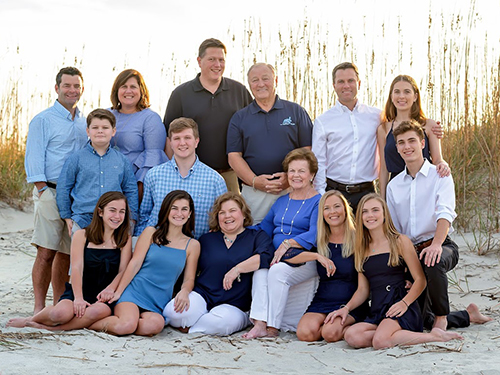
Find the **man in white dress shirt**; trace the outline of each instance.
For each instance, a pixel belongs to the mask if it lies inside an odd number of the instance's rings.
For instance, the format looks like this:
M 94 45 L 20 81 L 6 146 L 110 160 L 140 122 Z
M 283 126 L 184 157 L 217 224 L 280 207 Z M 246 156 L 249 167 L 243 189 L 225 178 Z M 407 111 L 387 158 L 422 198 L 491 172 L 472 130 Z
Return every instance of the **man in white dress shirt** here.
M 483 323 L 490 320 L 479 313 L 478 307 L 472 303 L 466 310 L 450 313 L 448 293 L 448 281 L 446 273 L 455 267 L 459 258 L 458 245 L 447 236 L 454 230 L 451 225 L 456 216 L 455 209 L 455 192 L 452 176 L 440 177 L 436 171 L 436 167 L 423 157 L 422 149 L 425 145 L 423 129 L 415 120 L 402 122 L 393 132 L 398 150 L 406 165 L 406 169 L 398 175 L 388 184 L 386 197 L 389 210 L 397 230 L 410 238 L 414 245 L 427 279 L 427 289 L 423 292 L 419 301 L 423 314 L 425 328 L 437 327 L 442 329 L 468 326 L 470 322 Z
M 353 63 L 345 62 L 336 66 L 332 71 L 334 88 L 338 98 L 336 105 L 315 119 L 313 130 L 312 150 L 318 159 L 319 169 L 314 182 L 316 190 L 322 194 L 327 190 L 340 190 L 355 210 L 360 199 L 365 195 L 374 191 L 374 180 L 378 177 L 379 165 L 376 134 L 381 121 L 379 109 L 360 103 L 357 98 L 357 93 L 361 83 L 357 67 Z

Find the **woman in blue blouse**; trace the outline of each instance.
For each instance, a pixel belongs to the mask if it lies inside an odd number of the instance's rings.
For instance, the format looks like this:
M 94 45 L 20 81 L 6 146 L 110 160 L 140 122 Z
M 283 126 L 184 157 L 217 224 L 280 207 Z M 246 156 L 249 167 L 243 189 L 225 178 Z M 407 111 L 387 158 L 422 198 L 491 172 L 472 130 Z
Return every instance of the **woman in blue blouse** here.
M 317 283 L 317 274 L 315 262 L 311 261 L 301 265 L 287 263 L 287 260 L 305 251 L 315 250 L 316 240 L 319 195 L 313 187 L 312 182 L 318 169 L 317 159 L 310 149 L 300 148 L 289 152 L 283 162 L 283 168 L 287 175 L 290 188 L 290 193 L 281 197 L 276 201 L 267 215 L 259 225 L 268 235 L 272 237 L 275 250 L 269 271 L 259 270 L 254 277 L 254 296 L 250 313 L 254 327 L 242 337 L 251 338 L 270 336 L 277 336 L 282 323 L 290 287 L 301 284 L 304 288 L 298 297 L 295 316 L 287 327 L 295 329 L 300 318 L 303 314 L 314 294 Z
M 166 131 L 160 116 L 150 109 L 149 92 L 142 76 L 139 72 L 133 69 L 128 69 L 121 72 L 115 80 L 112 88 L 111 97 L 112 106 L 110 110 L 116 117 L 116 134 L 111 141 L 111 146 L 123 153 L 132 163 L 138 183 L 140 201 L 142 200 L 143 190 L 143 180 L 148 170 L 155 166 L 167 161 L 168 159 L 164 151 L 166 140 Z
M 163 314 L 171 326 L 178 328 L 182 331 L 191 333 L 196 332 L 213 335 L 229 335 L 250 325 L 247 312 L 250 307 L 252 296 L 252 279 L 253 271 L 263 268 L 268 268 L 273 252 L 271 240 L 263 230 L 246 228 L 252 224 L 251 213 L 244 199 L 238 194 L 227 192 L 216 199 L 210 217 L 210 226 L 211 232 L 204 235 L 200 238 L 201 251 L 198 266 L 198 274 L 193 291 L 189 295 L 189 306 L 177 306 L 175 300 L 170 301 L 165 308 Z

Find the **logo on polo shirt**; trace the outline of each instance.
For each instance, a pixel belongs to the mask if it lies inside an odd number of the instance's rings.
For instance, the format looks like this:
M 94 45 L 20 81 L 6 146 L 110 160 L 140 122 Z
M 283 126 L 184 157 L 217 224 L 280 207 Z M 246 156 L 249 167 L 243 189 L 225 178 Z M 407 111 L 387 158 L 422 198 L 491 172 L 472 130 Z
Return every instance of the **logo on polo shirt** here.
M 283 126 L 295 126 L 295 125 L 294 121 L 293 123 L 291 117 L 287 117 L 289 118 L 285 118 L 280 125 Z

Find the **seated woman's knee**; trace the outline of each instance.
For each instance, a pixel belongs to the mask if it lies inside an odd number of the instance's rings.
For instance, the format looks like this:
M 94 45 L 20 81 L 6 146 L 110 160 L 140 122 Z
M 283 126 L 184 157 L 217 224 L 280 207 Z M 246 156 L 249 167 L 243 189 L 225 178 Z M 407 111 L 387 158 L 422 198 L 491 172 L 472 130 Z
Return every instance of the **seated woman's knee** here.
M 336 325 L 331 324 L 329 325 L 324 325 L 322 331 L 322 337 L 323 337 L 325 341 L 330 343 L 339 341 L 343 339 L 343 328 Z
M 114 326 L 114 333 L 119 336 L 124 335 L 128 335 L 133 333 L 137 330 L 138 322 L 134 319 L 135 320 L 129 319 L 125 320 L 123 319 L 119 319 L 119 320 Z
M 49 314 L 49 317 L 51 321 L 55 324 L 62 324 L 67 322 L 73 318 L 74 317 L 74 313 L 72 309 L 68 308 L 64 308 L 58 307 L 57 306 L 51 310 Z
M 372 343 L 373 348 L 377 350 L 391 347 L 393 346 L 389 336 L 382 334 L 378 334 L 376 332 L 373 338 Z
M 345 341 L 352 347 L 357 348 L 363 347 L 362 341 L 361 338 L 361 332 L 354 326 L 349 328 L 345 331 L 344 337 Z
M 313 331 L 312 331 L 310 327 L 308 327 L 299 324 L 299 325 L 296 332 L 297 337 L 300 341 L 311 342 L 316 341 L 316 338 Z

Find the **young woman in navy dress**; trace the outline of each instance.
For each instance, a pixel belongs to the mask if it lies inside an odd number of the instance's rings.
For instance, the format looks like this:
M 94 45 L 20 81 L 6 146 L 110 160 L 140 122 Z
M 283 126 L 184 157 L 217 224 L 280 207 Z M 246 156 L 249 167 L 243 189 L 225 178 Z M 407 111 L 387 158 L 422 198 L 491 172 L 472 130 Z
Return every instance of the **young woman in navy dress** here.
M 410 345 L 438 341 L 448 341 L 452 339 L 463 339 L 458 333 L 434 328 L 428 333 L 423 333 L 423 323 L 419 307 L 416 300 L 426 286 L 426 279 L 410 239 L 396 231 L 384 200 L 376 194 L 368 194 L 359 203 L 356 218 L 357 231 L 354 252 L 356 269 L 358 270 L 358 289 L 348 303 L 342 308 L 331 313 L 332 318 L 340 317 L 343 324 L 347 321 L 348 313 L 363 303 L 371 292 L 371 303 L 369 315 L 364 322 L 354 324 L 345 331 L 345 339 L 350 346 L 359 348 L 372 346 L 376 349 L 392 347 L 398 345 Z M 405 270 L 407 266 L 414 281 L 410 289 L 406 291 Z
M 319 202 L 317 246 L 318 252 L 304 252 L 289 260 L 291 263 L 315 260 L 320 280 L 318 288 L 314 297 L 306 312 L 299 322 L 297 330 L 297 338 L 302 341 L 317 341 L 323 339 L 328 342 L 335 342 L 341 340 L 347 327 L 356 322 L 363 321 L 367 314 L 368 304 L 364 304 L 350 313 L 342 326 L 340 317 L 326 319 L 328 314 L 346 304 L 357 289 L 358 277 L 354 264 L 354 258 L 353 254 L 355 233 L 353 213 L 351 207 L 345 198 L 339 191 L 331 190 L 324 194 Z

